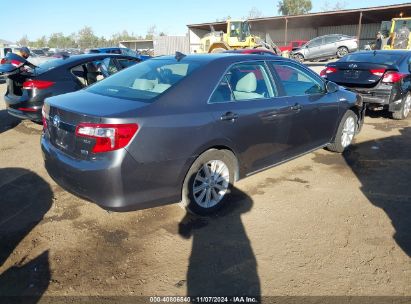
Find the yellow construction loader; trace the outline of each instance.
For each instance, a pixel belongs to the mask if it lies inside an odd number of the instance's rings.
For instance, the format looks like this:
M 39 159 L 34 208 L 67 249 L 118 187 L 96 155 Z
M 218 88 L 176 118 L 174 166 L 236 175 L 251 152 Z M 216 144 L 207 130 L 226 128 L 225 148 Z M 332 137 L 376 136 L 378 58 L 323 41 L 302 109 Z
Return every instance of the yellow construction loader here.
M 227 27 L 225 32 L 221 31 L 217 33 L 211 25 L 211 31 L 202 38 L 199 53 L 215 53 L 234 49 L 257 48 L 264 48 L 269 49 L 277 53 L 279 50 L 275 45 L 271 45 L 262 40 L 260 37 L 252 35 L 250 30 L 250 26 L 247 21 L 227 20 Z
M 390 21 L 383 21 L 381 25 L 381 31 L 382 35 L 386 38 L 385 43 L 383 49 L 393 49 L 391 50 L 399 49 L 397 50 L 411 49 L 411 17 L 399 18 L 394 18 Z

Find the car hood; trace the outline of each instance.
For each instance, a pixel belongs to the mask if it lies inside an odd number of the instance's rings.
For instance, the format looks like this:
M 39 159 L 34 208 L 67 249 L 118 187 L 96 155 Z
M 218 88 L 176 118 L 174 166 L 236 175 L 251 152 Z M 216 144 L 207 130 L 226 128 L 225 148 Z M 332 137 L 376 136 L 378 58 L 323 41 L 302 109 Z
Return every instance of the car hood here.
M 86 116 L 120 118 L 133 116 L 134 111 L 151 104 L 149 103 L 141 101 L 138 101 L 111 97 L 85 91 L 85 90 L 75 92 L 61 95 L 46 99 L 46 103 L 50 106 L 74 113 Z

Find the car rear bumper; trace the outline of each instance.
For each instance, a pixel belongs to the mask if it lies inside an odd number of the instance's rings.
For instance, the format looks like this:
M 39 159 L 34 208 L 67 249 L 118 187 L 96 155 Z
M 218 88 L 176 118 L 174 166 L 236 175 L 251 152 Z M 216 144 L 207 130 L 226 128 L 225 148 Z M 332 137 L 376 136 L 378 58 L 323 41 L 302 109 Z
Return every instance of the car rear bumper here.
M 32 103 L 28 101 L 22 100 L 22 98 L 14 97 L 10 97 L 7 93 L 4 97 L 5 102 L 8 113 L 11 115 L 21 119 L 26 119 L 38 122 L 42 122 L 41 105 L 37 103 Z
M 376 88 L 367 90 L 367 89 L 350 88 L 348 89 L 357 93 L 361 96 L 363 101 L 367 106 L 368 108 L 377 107 L 382 107 L 380 106 L 388 107 L 389 111 L 397 111 L 401 109 L 401 103 L 403 95 L 397 88 L 390 85 L 385 85 L 383 90 L 380 86 Z
M 142 209 L 181 201 L 181 185 L 177 186 L 175 175 L 168 175 L 167 180 L 164 179 L 165 174 L 156 175 L 156 170 L 159 165 L 163 168 L 176 168 L 172 165 L 162 163 L 138 164 L 131 155 L 124 149 L 106 154 L 100 158 L 89 160 L 74 159 L 52 145 L 46 137 L 42 134 L 41 145 L 45 166 L 49 174 L 61 187 L 75 195 L 95 203 L 105 209 L 117 211 L 126 211 Z

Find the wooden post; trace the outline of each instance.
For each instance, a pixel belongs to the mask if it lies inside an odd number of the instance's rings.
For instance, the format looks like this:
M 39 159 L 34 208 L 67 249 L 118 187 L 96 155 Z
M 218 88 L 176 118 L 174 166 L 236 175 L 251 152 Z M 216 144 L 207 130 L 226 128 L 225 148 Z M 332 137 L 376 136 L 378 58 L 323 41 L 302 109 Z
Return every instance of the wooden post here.
M 285 47 L 287 45 L 288 35 L 288 20 L 286 16 L 285 18 L 285 30 L 284 43 Z
M 358 40 L 358 45 L 359 43 L 358 47 L 360 48 L 360 39 L 361 33 L 362 21 L 363 13 L 361 10 L 360 14 L 358 28 L 357 36 Z

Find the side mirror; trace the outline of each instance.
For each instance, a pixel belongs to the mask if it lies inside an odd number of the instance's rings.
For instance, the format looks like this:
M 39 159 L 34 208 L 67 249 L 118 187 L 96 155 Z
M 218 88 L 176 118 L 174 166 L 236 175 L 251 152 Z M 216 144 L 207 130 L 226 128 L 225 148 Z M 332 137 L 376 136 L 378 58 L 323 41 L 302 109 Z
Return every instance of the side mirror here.
M 327 81 L 326 86 L 327 93 L 334 93 L 338 91 L 339 90 L 339 86 L 333 82 L 329 81 Z

